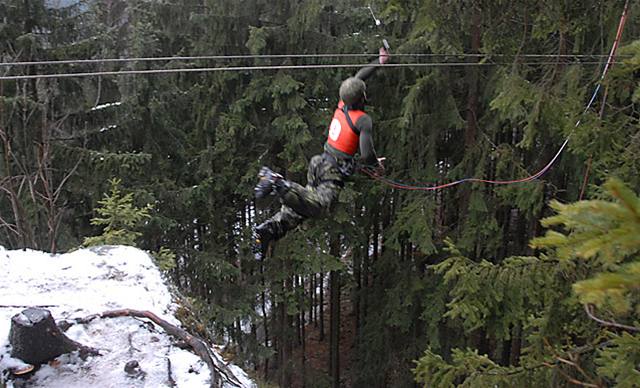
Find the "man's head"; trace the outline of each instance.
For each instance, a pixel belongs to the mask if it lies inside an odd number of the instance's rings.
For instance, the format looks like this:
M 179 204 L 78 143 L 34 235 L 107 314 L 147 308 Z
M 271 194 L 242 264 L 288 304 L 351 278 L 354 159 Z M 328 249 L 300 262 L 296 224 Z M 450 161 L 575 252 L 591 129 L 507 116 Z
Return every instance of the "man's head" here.
M 366 97 L 366 85 L 364 81 L 358 78 L 354 77 L 350 77 L 343 81 L 340 87 L 339 92 L 340 99 L 348 106 L 353 106 L 364 105 Z

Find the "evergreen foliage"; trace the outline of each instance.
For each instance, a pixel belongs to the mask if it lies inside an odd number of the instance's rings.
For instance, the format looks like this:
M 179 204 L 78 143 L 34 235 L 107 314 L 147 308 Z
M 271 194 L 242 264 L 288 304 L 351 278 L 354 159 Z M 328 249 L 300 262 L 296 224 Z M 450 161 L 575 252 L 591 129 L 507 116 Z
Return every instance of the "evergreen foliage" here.
M 161 247 L 159 251 L 152 253 L 159 268 L 164 271 L 170 271 L 175 269 L 176 265 L 176 254 L 169 249 L 165 247 Z
M 603 186 L 609 196 L 617 200 L 616 202 L 601 200 L 583 201 L 567 205 L 552 201 L 551 205 L 559 214 L 545 219 L 541 222 L 546 226 L 562 225 L 569 233 L 550 231 L 544 236 L 533 240 L 532 245 L 536 247 L 554 247 L 559 258 L 565 259 L 577 257 L 588 261 L 591 269 L 601 272 L 589 279 L 578 282 L 574 285 L 574 290 L 582 303 L 595 305 L 599 307 L 611 307 L 616 313 L 628 313 L 632 308 L 637 311 L 637 303 L 630 294 L 635 292 L 640 285 L 640 265 L 638 253 L 640 249 L 640 199 L 630 189 L 617 179 L 611 179 Z
M 98 201 L 99 207 L 95 209 L 98 216 L 91 219 L 91 224 L 97 226 L 103 227 L 102 234 L 98 236 L 90 237 L 85 238 L 83 246 L 107 245 L 125 245 L 136 246 L 136 239 L 142 235 L 137 231 L 142 221 L 149 218 L 150 204 L 142 208 L 136 207 L 133 203 L 133 193 L 128 193 L 123 195 L 120 188 L 121 180 L 116 178 L 110 180 L 111 188 L 110 193 L 105 195 L 103 199 Z M 163 262 L 167 263 L 167 259 L 171 259 L 167 251 L 161 251 Z
M 449 0 L 395 1 L 262 0 L 108 1 L 81 0 L 56 9 L 48 1 L 0 1 L 0 56 L 3 62 L 105 58 L 296 54 L 375 54 L 384 36 L 392 45 L 392 62 L 453 62 L 464 65 L 382 68 L 366 83 L 377 153 L 386 157 L 388 178 L 431 185 L 471 176 L 488 179 L 523 179 L 545 166 L 570 132 L 569 146 L 542 179 L 518 185 L 494 186 L 471 184 L 428 193 L 392 189 L 357 175 L 346 186 L 330 218 L 309 221 L 277 244 L 270 260 L 256 264 L 249 250 L 251 229 L 279 207 L 258 208 L 251 195 L 259 166 L 266 165 L 303 184 L 309 158 L 321 151 L 340 82 L 356 69 L 237 71 L 0 81 L 0 244 L 8 248 L 73 249 L 103 226 L 101 243 L 126 240 L 154 253 L 183 293 L 191 297 L 210 334 L 227 343 L 227 351 L 256 369 L 267 380 L 288 387 L 289 381 L 328 382 L 359 387 L 428 385 L 569 386 L 573 380 L 588 384 L 634 386 L 638 333 L 596 323 L 590 316 L 631 327 L 637 326 L 637 239 L 635 234 L 640 158 L 638 127 L 640 2 L 632 0 L 618 58 L 591 110 L 583 114 L 615 35 L 624 0 L 589 0 L 569 2 Z M 2 66 L 0 74 L 23 75 L 43 73 L 238 66 L 364 63 L 373 58 L 320 57 L 283 57 L 83 63 L 72 65 Z M 349 366 L 339 382 L 301 356 L 305 330 L 315 329 L 329 342 L 329 315 L 338 295 L 352 310 L 341 315 L 355 331 Z M 545 238 L 539 221 L 556 209 Z M 116 175 L 127 194 L 108 187 Z M 601 186 L 611 176 L 618 176 L 628 187 L 613 181 Z M 329 272 L 338 293 L 329 293 Z M 154 208 L 135 207 L 133 198 Z M 375 25 L 371 11 L 383 22 Z
M 640 327 L 636 327 L 639 316 L 637 290 L 640 281 L 635 270 L 638 258 L 640 224 L 637 211 L 640 198 L 616 178 L 603 185 L 609 199 L 582 201 L 570 204 L 551 203 L 558 214 L 542 220 L 544 226 L 563 226 L 563 232 L 549 230 L 544 237 L 533 239 L 532 246 L 539 248 L 553 248 L 549 255 L 556 258 L 509 258 L 496 267 L 486 262 L 474 263 L 463 257 L 451 245 L 449 250 L 452 257 L 433 267 L 436 272 L 442 274 L 444 283 L 453 283 L 446 318 L 462 318 L 464 329 L 470 331 L 482 326 L 498 338 L 508 336 L 510 327 L 523 327 L 528 337 L 528 344 L 518 366 L 503 367 L 476 351 L 453 349 L 450 363 L 428 348 L 415 369 L 416 379 L 427 386 L 475 386 L 489 384 L 519 385 L 527 381 L 542 385 L 553 384 L 553 372 L 543 372 L 536 369 L 556 369 L 570 383 L 582 382 L 597 385 L 636 386 L 640 372 L 637 367 L 640 339 Z M 579 311 L 575 305 L 584 304 L 589 317 L 602 326 L 598 330 L 585 322 L 585 315 L 558 316 L 554 306 L 559 302 L 563 309 Z M 554 322 L 563 328 L 554 342 L 552 334 L 544 325 Z M 573 281 L 573 294 L 552 279 Z M 513 277 L 513 265 L 528 266 L 521 277 Z M 593 316 L 593 305 L 599 313 L 607 313 L 607 320 Z M 558 362 L 564 362 L 573 369 L 563 372 Z M 589 357 L 577 357 L 586 352 L 594 353 Z M 628 320 L 632 325 L 619 323 L 620 319 Z M 556 273 L 550 280 L 548 273 Z M 498 276 L 491 274 L 494 267 Z M 506 279 L 516 280 L 511 285 Z M 629 332 L 616 333 L 616 329 Z M 529 300 L 524 304 L 523 295 Z M 543 263 L 551 265 L 544 269 Z

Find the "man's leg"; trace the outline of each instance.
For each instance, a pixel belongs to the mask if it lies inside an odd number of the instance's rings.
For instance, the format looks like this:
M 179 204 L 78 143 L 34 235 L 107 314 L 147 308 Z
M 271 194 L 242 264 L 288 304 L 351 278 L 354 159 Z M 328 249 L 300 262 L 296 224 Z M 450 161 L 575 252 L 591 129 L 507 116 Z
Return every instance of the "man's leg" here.
M 282 205 L 281 209 L 273 216 L 258 226 L 256 228 L 254 239 L 255 237 L 254 253 L 257 259 L 263 259 L 267 249 L 271 241 L 275 241 L 283 237 L 288 231 L 293 229 L 299 225 L 305 218 L 286 205 Z
M 319 216 L 323 212 L 328 213 L 332 205 L 337 198 L 343 183 L 343 177 L 335 165 L 321 155 L 316 155 L 311 159 L 307 173 L 308 185 L 304 187 L 294 182 L 286 181 L 279 175 L 266 168 L 261 169 L 259 176 L 260 181 L 255 190 L 257 198 L 259 193 L 263 196 L 275 191 L 283 204 L 279 212 L 256 228 L 256 257 L 262 258 L 270 242 L 280 239 L 290 230 L 295 228 L 306 218 Z
M 281 196 L 281 200 L 283 204 L 291 208 L 297 213 L 309 218 L 317 217 L 324 213 L 327 214 L 331 208 L 331 206 L 337 198 L 341 187 L 332 183 L 328 183 L 315 187 L 309 185 L 305 187 L 295 183 L 291 183 L 289 190 Z
M 281 201 L 287 206 L 291 208 L 297 213 L 306 217 L 316 217 L 323 213 L 328 213 L 336 199 L 343 184 L 343 178 L 336 166 L 326 159 L 321 155 L 316 155 L 311 159 L 308 170 L 307 176 L 308 182 L 306 188 L 294 182 L 290 182 L 286 188 L 281 194 Z

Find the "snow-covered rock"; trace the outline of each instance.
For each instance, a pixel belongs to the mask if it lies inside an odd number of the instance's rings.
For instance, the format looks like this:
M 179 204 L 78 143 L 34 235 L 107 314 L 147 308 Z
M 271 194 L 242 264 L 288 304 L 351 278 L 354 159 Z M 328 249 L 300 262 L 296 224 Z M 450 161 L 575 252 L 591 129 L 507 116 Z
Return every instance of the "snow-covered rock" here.
M 77 319 L 115 309 L 147 310 L 174 325 L 181 326 L 174 314 L 177 307 L 157 268 L 148 254 L 133 247 L 113 246 L 78 250 L 68 254 L 54 255 L 30 250 L 8 251 L 0 246 L 0 371 L 21 366 L 21 361 L 10 357 L 8 338 L 12 316 L 29 307 L 39 306 L 50 310 L 56 321 Z M 76 387 L 209 387 L 209 370 L 196 354 L 176 347 L 172 338 L 159 327 L 131 317 L 95 319 L 87 324 L 74 324 L 65 334 L 80 343 L 98 349 L 102 355 L 81 360 L 76 352 L 59 357 L 58 362 L 43 366 L 29 378 L 29 387 L 69 388 Z M 226 366 L 237 385 L 225 384 L 224 387 L 256 387 L 240 368 L 230 364 Z M 134 360 L 139 364 L 138 373 L 125 373 L 125 364 Z M 214 353 L 220 366 L 224 363 L 219 353 Z

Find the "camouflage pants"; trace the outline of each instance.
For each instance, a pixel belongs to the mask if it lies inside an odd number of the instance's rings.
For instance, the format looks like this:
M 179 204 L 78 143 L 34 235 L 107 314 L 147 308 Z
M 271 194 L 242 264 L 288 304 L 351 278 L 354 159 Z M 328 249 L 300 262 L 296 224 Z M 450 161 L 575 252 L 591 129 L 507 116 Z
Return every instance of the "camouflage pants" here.
M 329 213 L 333 204 L 338 197 L 340 190 L 344 184 L 344 175 L 340 172 L 339 165 L 344 162 L 335 160 L 327 153 L 313 156 L 310 162 L 307 174 L 307 185 L 303 186 L 294 182 L 289 182 L 289 189 L 280 196 L 282 207 L 276 214 L 262 224 L 257 228 L 265 228 L 271 232 L 275 240 L 279 239 L 306 219 L 325 215 Z

